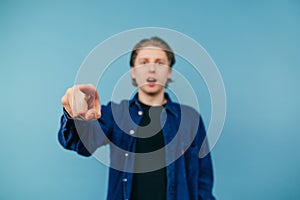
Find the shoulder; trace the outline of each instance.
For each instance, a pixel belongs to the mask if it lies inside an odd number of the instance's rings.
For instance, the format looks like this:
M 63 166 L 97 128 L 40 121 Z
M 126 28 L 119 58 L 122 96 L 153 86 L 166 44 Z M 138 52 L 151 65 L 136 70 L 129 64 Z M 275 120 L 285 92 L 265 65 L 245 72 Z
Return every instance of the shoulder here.
M 200 116 L 200 114 L 196 109 L 189 105 L 179 103 L 175 102 L 171 102 L 170 105 L 171 105 L 170 108 L 172 111 L 178 113 L 182 116 L 185 115 L 183 116 L 188 116 L 190 118 L 199 118 Z
M 129 109 L 129 107 L 130 101 L 128 100 L 123 100 L 120 102 L 109 101 L 107 104 L 103 105 L 101 105 L 101 112 L 104 111 L 112 112 L 116 112 L 120 113 L 124 112 L 124 111 Z
M 199 117 L 200 115 L 198 111 L 194 108 L 188 105 L 183 104 L 179 104 L 181 108 L 182 112 L 184 112 L 186 114 L 190 115 L 192 117 Z
M 121 102 L 110 101 L 105 104 L 101 105 L 103 107 L 107 107 L 116 106 L 117 107 L 129 105 L 129 100 L 125 99 L 123 100 L 119 101 Z

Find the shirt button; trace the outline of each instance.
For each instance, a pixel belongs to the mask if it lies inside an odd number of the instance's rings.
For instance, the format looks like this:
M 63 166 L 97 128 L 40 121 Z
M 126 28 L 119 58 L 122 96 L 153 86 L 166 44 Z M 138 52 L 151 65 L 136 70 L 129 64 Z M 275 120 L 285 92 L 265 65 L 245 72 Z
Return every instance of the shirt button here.
M 130 130 L 129 134 L 130 132 L 130 135 L 133 135 L 135 131 L 134 130 Z
M 125 178 L 124 177 L 123 182 L 127 182 L 127 178 Z
M 129 154 L 127 153 L 125 153 L 125 155 L 127 158 Z
M 141 115 L 144 113 L 142 111 L 138 111 L 138 115 L 142 116 Z

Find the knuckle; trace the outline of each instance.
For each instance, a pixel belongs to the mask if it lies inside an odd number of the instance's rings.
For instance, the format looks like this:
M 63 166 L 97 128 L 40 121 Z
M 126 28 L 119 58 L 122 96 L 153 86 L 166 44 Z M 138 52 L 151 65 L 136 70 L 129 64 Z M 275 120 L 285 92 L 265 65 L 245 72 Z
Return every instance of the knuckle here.
M 63 105 L 67 105 L 68 104 L 67 97 L 65 94 L 61 99 L 62 106 Z
M 87 86 L 93 90 L 95 90 L 95 86 L 92 84 L 87 84 Z
M 66 92 L 66 94 L 70 94 L 72 92 L 72 88 L 68 88 Z
M 65 102 L 65 97 L 64 95 L 61 99 L 61 102 L 64 106 Z

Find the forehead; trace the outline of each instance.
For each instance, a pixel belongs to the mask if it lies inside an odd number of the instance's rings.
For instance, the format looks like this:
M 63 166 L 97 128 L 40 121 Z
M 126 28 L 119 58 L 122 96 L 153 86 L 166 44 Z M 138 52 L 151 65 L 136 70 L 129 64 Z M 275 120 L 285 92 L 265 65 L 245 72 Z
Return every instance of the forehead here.
M 165 51 L 158 47 L 148 46 L 149 47 L 144 47 L 138 50 L 137 53 L 137 59 L 146 58 L 152 58 L 167 59 L 167 55 Z

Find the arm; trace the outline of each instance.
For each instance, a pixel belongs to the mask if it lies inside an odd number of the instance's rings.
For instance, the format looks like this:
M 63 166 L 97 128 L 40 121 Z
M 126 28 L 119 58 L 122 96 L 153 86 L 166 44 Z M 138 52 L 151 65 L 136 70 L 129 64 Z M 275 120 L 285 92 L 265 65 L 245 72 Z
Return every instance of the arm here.
M 98 93 L 94 87 L 90 85 L 81 85 L 79 86 L 75 86 L 67 90 L 66 94 L 62 97 L 62 103 L 64 106 L 64 112 L 61 118 L 61 123 L 60 128 L 58 134 L 58 139 L 60 143 L 64 148 L 75 151 L 80 155 L 89 156 L 100 146 L 106 144 L 108 140 L 107 139 L 110 135 L 112 128 L 112 121 L 111 117 L 110 104 L 101 107 L 102 114 L 101 116 L 100 109 L 100 105 Z M 81 87 L 81 91 L 74 89 L 74 87 Z M 76 92 L 81 92 L 85 95 L 80 94 L 79 96 Z M 88 94 L 89 98 L 85 98 Z M 77 105 L 73 103 L 77 101 Z
M 199 138 L 200 142 L 198 145 L 200 144 L 202 149 L 200 151 L 198 157 L 199 172 L 198 181 L 198 195 L 199 199 L 211 200 L 215 199 L 212 193 L 213 183 L 213 168 L 212 164 L 211 155 L 209 152 L 205 157 L 201 158 L 201 153 L 210 151 L 208 142 L 205 137 L 206 133 L 202 119 L 200 117 L 197 136 Z
M 199 159 L 199 168 L 200 170 L 198 180 L 199 185 L 198 186 L 199 195 L 199 199 L 212 200 L 216 199 L 214 198 L 212 193 L 213 183 L 213 171 L 212 166 L 211 155 L 209 154 L 203 158 Z
M 64 108 L 60 123 L 60 128 L 58 134 L 58 139 L 61 145 L 66 149 L 75 151 L 79 154 L 85 156 L 89 156 L 99 147 L 108 143 L 108 139 L 111 135 L 112 125 L 109 112 L 110 104 L 106 106 L 102 106 L 101 110 L 103 114 L 100 119 L 87 121 L 75 119 L 71 118 Z

